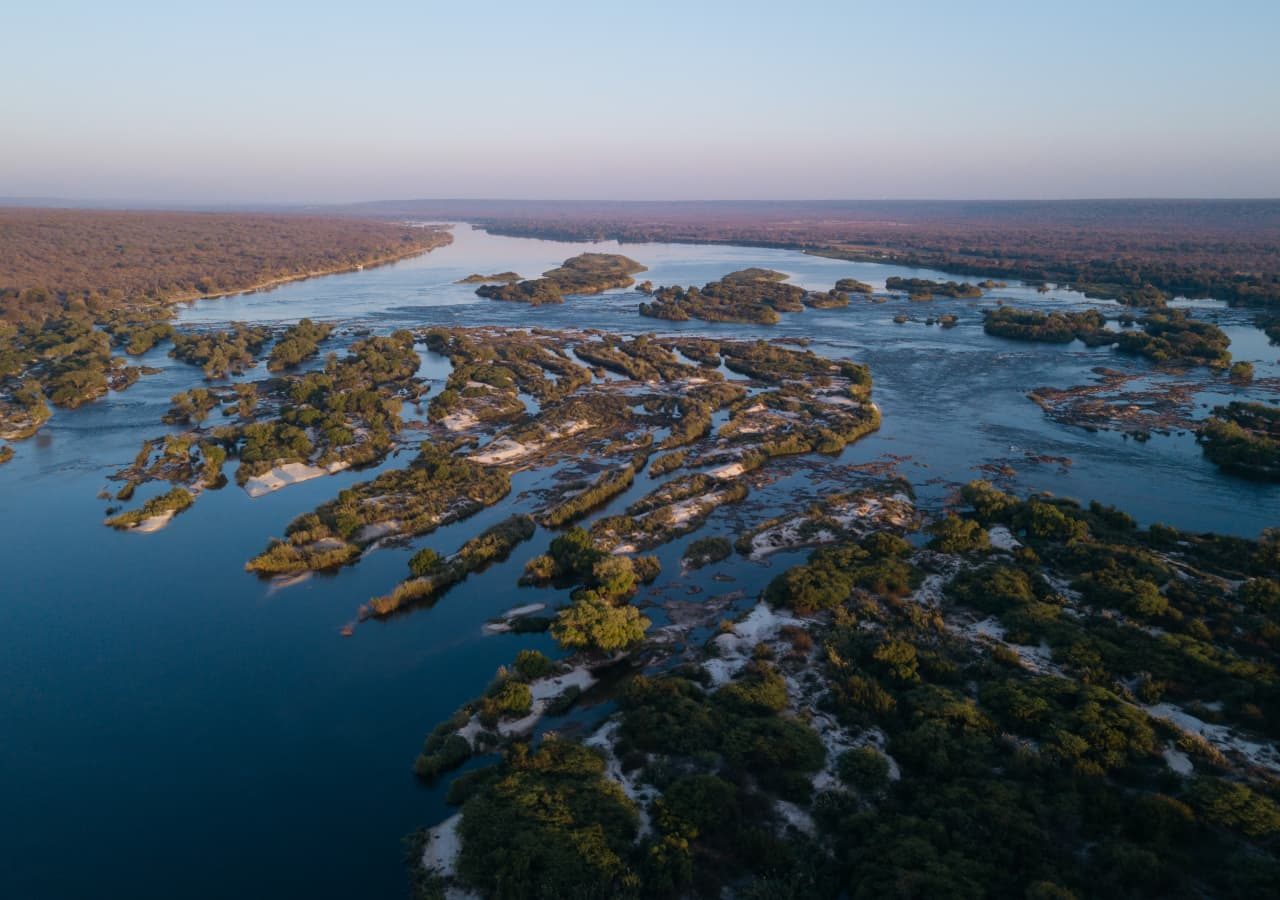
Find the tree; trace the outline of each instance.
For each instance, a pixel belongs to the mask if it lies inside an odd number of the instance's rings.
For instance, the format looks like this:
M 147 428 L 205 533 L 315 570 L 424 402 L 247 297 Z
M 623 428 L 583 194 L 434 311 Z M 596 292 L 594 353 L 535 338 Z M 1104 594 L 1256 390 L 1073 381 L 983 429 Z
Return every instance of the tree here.
M 988 534 L 977 521 L 963 519 L 954 515 L 950 515 L 934 524 L 930 530 L 934 537 L 930 547 L 944 553 L 963 553 L 976 550 L 987 550 L 989 546 Z
M 596 591 L 588 590 L 580 593 L 567 608 L 561 610 L 551 628 L 552 635 L 564 647 L 574 649 L 588 648 L 608 653 L 628 648 L 642 640 L 652 622 L 631 605 L 615 605 Z

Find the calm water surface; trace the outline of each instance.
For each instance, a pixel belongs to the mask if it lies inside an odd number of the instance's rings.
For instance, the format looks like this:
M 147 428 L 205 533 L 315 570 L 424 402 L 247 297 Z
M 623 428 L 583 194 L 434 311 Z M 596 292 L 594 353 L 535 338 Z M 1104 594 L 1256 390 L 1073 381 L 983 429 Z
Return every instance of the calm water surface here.
M 0 896 L 10 898 L 228 896 L 399 897 L 406 892 L 399 839 L 447 814 L 441 791 L 419 786 L 409 768 L 429 728 L 473 695 L 523 646 L 552 650 L 546 636 L 481 636 L 482 621 L 518 603 L 559 600 L 555 593 L 515 587 L 522 562 L 548 543 L 542 532 L 506 563 L 469 580 L 432 608 L 337 636 L 358 605 L 403 577 L 408 550 L 383 549 L 347 570 L 277 591 L 243 572 L 243 563 L 292 518 L 372 473 L 342 473 L 252 500 L 234 487 L 207 493 L 168 529 L 152 535 L 121 534 L 101 526 L 108 474 L 132 459 L 143 439 L 165 432 L 159 421 L 173 393 L 198 383 L 198 370 L 169 359 L 161 348 L 143 359 L 163 372 L 73 413 L 62 411 L 0 471 L 0 798 Z M 1147 365 L 1108 350 L 1007 342 L 982 334 L 980 307 L 998 299 L 1050 309 L 1095 306 L 1076 293 L 1009 286 L 979 301 L 892 302 L 786 315 L 777 327 L 658 322 L 636 316 L 639 294 L 623 290 L 537 309 L 482 300 L 454 281 L 470 273 L 513 269 L 532 276 L 583 250 L 616 250 L 616 245 L 580 245 L 490 236 L 462 226 L 452 246 L 400 264 L 185 307 L 181 323 L 208 327 L 234 320 L 280 324 L 308 316 L 379 331 L 430 324 L 595 327 L 625 332 L 680 331 L 727 337 L 809 337 L 816 351 L 870 363 L 885 426 L 841 455 L 840 465 L 903 456 L 899 469 L 934 503 L 985 463 L 1011 463 L 1019 487 L 1114 503 L 1145 521 L 1251 536 L 1280 521 L 1280 488 L 1220 476 L 1187 435 L 1156 436 L 1144 444 L 1054 424 L 1024 396 L 1029 388 L 1091 383 L 1096 365 L 1143 372 Z M 750 264 L 780 269 L 806 287 L 826 289 L 843 276 L 880 286 L 892 274 L 946 278 L 941 273 L 822 259 L 787 251 L 719 246 L 627 245 L 620 250 L 648 265 L 654 284 L 701 283 Z M 757 588 L 803 553 L 777 556 L 767 566 L 734 559 L 681 580 L 678 560 L 689 537 L 659 551 L 665 567 L 655 597 L 690 597 Z M 1280 354 L 1240 311 L 1198 302 L 1194 312 L 1227 328 L 1236 358 L 1254 361 L 1258 379 L 1280 378 Z M 529 504 L 548 472 L 516 477 L 512 501 L 414 543 L 450 553 L 476 531 Z M 1240 397 L 1274 398 L 1264 385 L 1243 392 L 1219 379 L 1197 399 L 1206 405 Z M 761 499 L 782 505 L 813 487 L 800 473 L 780 480 Z M 706 532 L 732 534 L 742 510 L 725 510 Z M 948 311 L 961 317 L 954 330 L 925 326 L 923 319 Z M 427 356 L 422 374 L 442 381 L 447 361 Z M 651 487 L 643 477 L 611 510 Z M 1070 466 L 1027 461 L 1039 455 L 1070 458 Z M 404 465 L 408 451 L 383 466 Z M 899 312 L 918 321 L 895 325 Z

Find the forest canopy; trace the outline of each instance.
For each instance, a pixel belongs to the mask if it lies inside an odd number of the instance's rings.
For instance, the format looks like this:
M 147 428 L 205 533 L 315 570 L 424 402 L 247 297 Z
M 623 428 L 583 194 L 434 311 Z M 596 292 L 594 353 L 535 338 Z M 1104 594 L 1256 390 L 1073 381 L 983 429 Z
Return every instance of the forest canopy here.
M 254 288 L 269 282 L 343 270 L 403 258 L 450 242 L 446 231 L 352 218 L 283 215 L 0 208 L 0 319 L 13 323 L 37 323 L 54 314 L 87 312 L 95 315 L 135 300 L 177 300 Z

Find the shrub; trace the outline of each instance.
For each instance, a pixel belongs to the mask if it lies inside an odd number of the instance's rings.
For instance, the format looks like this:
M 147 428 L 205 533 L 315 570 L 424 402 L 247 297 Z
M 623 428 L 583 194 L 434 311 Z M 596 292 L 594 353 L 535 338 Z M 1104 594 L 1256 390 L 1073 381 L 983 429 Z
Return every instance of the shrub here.
M 527 681 L 545 677 L 551 674 L 557 668 L 554 663 L 539 651 L 526 649 L 518 652 L 513 665 L 521 678 Z
M 430 548 L 423 548 L 413 555 L 409 562 L 409 568 L 414 577 L 424 577 L 438 571 L 444 562 L 441 556 L 434 550 Z
M 930 530 L 934 536 L 930 544 L 931 548 L 944 553 L 964 553 L 989 549 L 988 534 L 977 521 L 963 519 L 954 515 L 950 515 L 934 524 Z
M 721 561 L 731 555 L 733 548 L 729 541 L 722 537 L 706 537 L 691 542 L 684 552 L 683 558 L 686 564 L 693 568 L 700 568 L 709 564 Z
M 836 766 L 839 777 L 847 784 L 864 793 L 873 794 L 879 792 L 888 786 L 890 770 L 888 760 L 882 753 L 871 747 L 862 747 L 846 751 L 838 757 Z

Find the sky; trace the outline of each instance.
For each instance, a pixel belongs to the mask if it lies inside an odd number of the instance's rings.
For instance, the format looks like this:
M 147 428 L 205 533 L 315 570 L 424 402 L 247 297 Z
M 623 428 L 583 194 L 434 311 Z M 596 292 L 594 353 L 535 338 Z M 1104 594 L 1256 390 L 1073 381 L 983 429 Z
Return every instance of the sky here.
M 119 200 L 151 204 L 339 202 L 423 197 L 641 200 L 929 198 L 1280 197 L 1280 2 L 924 2 L 879 0 L 499 2 L 488 0 L 322 2 L 68 2 L 40 0 L 0 8 L 0 196 Z

